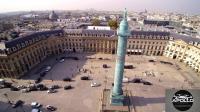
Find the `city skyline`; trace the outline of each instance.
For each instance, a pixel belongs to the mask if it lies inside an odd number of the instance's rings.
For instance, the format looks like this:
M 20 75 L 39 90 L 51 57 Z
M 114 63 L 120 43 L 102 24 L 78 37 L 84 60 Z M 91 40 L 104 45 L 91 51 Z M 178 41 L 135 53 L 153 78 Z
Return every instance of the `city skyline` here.
M 35 10 L 33 11 L 42 10 L 83 10 L 92 8 L 93 9 L 100 10 L 117 11 L 122 10 L 126 7 L 129 11 L 143 11 L 146 9 L 149 11 L 158 12 L 156 11 L 165 12 L 176 12 L 180 13 L 196 15 L 196 14 L 200 14 L 200 9 L 198 5 L 199 3 L 200 5 L 200 1 L 192 0 L 175 0 L 177 1 L 171 0 L 122 0 L 115 0 L 115 3 L 111 0 L 84 0 L 84 2 L 80 0 L 75 0 L 71 1 L 65 0 L 41 0 L 43 1 L 36 0 L 32 1 L 28 0 L 17 0 L 7 0 L 5 1 L 0 1 L 1 6 L 0 9 L 0 13 L 10 12 L 17 11 L 30 11 Z

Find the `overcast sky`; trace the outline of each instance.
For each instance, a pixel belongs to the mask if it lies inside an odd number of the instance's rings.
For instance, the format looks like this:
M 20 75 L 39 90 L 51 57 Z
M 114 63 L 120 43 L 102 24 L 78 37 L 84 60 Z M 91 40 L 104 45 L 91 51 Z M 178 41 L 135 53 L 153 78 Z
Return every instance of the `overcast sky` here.
M 99 10 L 122 10 L 126 7 L 128 10 L 133 11 L 144 11 L 144 9 L 146 9 L 152 11 L 164 11 L 177 12 L 193 14 L 200 14 L 200 0 L 0 0 L 0 12 L 20 11 L 42 10 L 69 10 L 84 9 L 88 9 L 93 8 Z

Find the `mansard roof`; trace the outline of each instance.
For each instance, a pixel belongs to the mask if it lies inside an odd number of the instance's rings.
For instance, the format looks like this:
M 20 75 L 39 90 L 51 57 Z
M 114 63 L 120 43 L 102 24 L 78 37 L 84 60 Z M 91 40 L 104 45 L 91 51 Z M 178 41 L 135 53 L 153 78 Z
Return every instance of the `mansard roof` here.
M 51 35 L 59 35 L 64 32 L 62 31 L 64 30 L 52 30 L 50 31 L 36 32 L 35 32 L 31 34 L 16 38 L 12 40 L 8 41 L 5 42 L 6 49 L 7 48 L 11 48 L 15 46 L 20 43 L 25 43 L 27 41 L 35 39 L 36 40 L 41 40 L 41 37 L 43 37 L 43 39 L 46 38 Z
M 170 34 L 170 32 L 154 31 L 139 31 L 133 30 L 135 31 L 131 31 L 131 35 L 138 35 L 151 36 L 169 36 Z
M 189 44 L 191 44 L 192 42 L 192 44 L 196 42 L 199 43 L 200 43 L 200 39 L 199 38 L 195 38 L 191 36 L 188 36 L 175 33 L 171 33 L 171 35 L 174 39 L 175 40 L 181 39 L 182 40 Z

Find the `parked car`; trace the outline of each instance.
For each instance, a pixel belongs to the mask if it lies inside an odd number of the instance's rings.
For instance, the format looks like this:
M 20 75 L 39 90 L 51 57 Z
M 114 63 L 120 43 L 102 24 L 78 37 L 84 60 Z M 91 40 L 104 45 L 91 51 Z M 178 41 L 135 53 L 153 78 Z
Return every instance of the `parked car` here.
M 133 69 L 134 68 L 133 65 L 124 65 L 124 69 Z
M 53 85 L 49 88 L 52 89 L 59 89 L 61 87 L 58 85 Z
M 143 81 L 143 84 L 146 85 L 151 85 L 153 84 L 147 81 Z
M 89 80 L 89 76 L 83 76 L 82 75 L 81 80 Z
M 65 61 L 64 59 L 60 59 L 59 62 L 61 63 Z
M 47 72 L 51 70 L 51 66 L 47 66 L 45 69 L 45 72 Z
M 10 90 L 13 91 L 19 91 L 19 89 L 17 87 L 11 86 Z
M 50 105 L 47 105 L 46 108 L 47 110 L 54 111 L 58 108 L 55 107 Z
M 44 77 L 47 73 L 48 72 L 41 72 L 40 75 L 40 77 Z
M 0 89 L 2 89 L 6 87 L 4 85 L 0 85 Z
M 15 101 L 17 102 L 13 104 L 12 107 L 13 108 L 15 108 L 23 104 L 24 102 L 21 100 L 17 100 L 19 101 Z
M 100 57 L 100 58 L 97 59 L 102 60 L 104 59 Z
M 125 77 L 123 79 L 123 83 L 128 83 L 129 82 L 129 78 Z
M 91 87 L 97 87 L 102 85 L 98 82 L 94 81 L 92 82 L 91 83 Z
M 38 108 L 42 106 L 40 103 L 36 102 L 32 102 L 31 105 L 32 108 Z
M 24 89 L 21 89 L 21 92 L 24 93 L 30 92 L 30 89 L 28 88 Z
M 107 64 L 103 64 L 103 68 L 108 68 Z
M 147 60 L 150 62 L 157 62 L 154 60 Z
M 38 90 L 35 84 L 32 84 L 27 87 L 27 89 L 28 87 L 30 91 L 37 91 Z
M 37 78 L 35 81 L 36 84 L 41 82 L 43 80 L 41 78 Z
M 44 85 L 42 84 L 38 84 L 37 83 L 36 88 L 41 91 L 45 91 L 49 89 Z
M 136 78 L 131 81 L 134 83 L 142 83 L 142 79 L 138 78 Z
M 71 78 L 67 77 L 62 80 L 64 81 L 71 81 Z
M 19 89 L 23 89 L 27 88 L 27 87 L 23 85 L 20 85 L 16 87 Z
M 64 90 L 72 89 L 72 86 L 70 85 L 66 85 L 65 87 L 64 85 Z
M 0 79 L 0 85 L 2 85 L 6 82 L 5 81 L 4 79 Z
M 6 82 L 4 84 L 4 88 L 8 88 L 12 87 L 12 83 Z
M 43 112 L 39 109 L 36 108 L 32 109 L 32 111 L 30 112 Z
M 48 91 L 47 89 L 47 93 L 56 93 L 57 91 L 53 89 L 49 89 Z

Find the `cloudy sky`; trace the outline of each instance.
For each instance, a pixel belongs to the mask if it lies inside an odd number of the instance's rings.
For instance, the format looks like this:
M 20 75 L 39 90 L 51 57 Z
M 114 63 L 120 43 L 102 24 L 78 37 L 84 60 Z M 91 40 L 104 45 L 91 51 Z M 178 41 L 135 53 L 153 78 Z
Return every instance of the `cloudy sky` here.
M 193 14 L 200 14 L 200 0 L 0 0 L 0 12 L 20 11 L 40 10 L 69 10 L 84 9 L 88 9 L 93 8 L 99 10 L 122 10 L 126 7 L 128 10 L 135 11 L 142 11 L 145 9 L 152 11 L 169 11 Z

